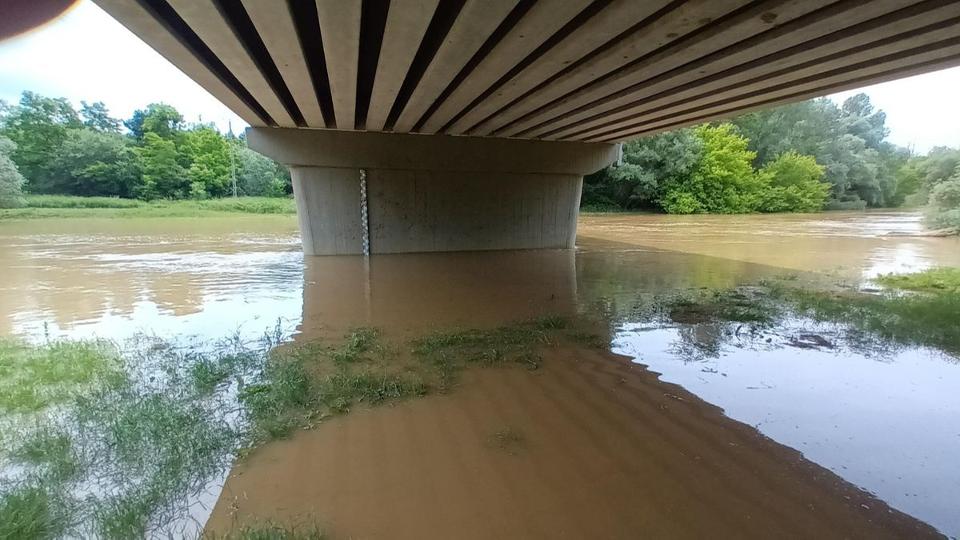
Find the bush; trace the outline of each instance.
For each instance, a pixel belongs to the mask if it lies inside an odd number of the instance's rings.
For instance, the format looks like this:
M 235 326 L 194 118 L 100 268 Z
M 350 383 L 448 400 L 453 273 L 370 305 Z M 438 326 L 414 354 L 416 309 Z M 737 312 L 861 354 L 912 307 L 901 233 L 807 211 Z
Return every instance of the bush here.
M 763 212 L 814 212 L 822 209 L 830 190 L 829 184 L 821 181 L 825 169 L 818 164 L 813 156 L 802 155 L 791 151 L 782 154 L 762 168 L 758 173 L 762 181 L 767 187 L 762 194 L 759 210 Z
M 931 192 L 927 220 L 930 226 L 936 228 L 960 228 L 960 175 L 955 175 L 954 177 L 935 186 Z
M 757 154 L 749 150 L 747 139 L 741 136 L 733 124 L 725 123 L 716 126 L 702 125 L 694 129 L 694 133 L 702 142 L 702 156 L 693 172 L 686 178 L 672 179 L 667 185 L 659 202 L 666 212 L 674 214 L 705 213 L 749 213 L 757 210 L 764 187 L 762 181 L 753 171 L 752 162 Z

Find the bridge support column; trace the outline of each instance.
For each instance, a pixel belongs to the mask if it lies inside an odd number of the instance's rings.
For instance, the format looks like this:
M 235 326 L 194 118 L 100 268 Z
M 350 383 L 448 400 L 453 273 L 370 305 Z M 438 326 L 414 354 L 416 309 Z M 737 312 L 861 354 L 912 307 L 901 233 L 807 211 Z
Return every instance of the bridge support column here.
M 290 167 L 305 255 L 361 254 L 367 241 L 370 253 L 385 253 L 550 248 L 568 248 L 574 246 L 582 177 L 604 167 L 616 158 L 617 146 L 606 144 L 322 130 L 270 128 L 251 128 L 246 131 L 249 147 Z

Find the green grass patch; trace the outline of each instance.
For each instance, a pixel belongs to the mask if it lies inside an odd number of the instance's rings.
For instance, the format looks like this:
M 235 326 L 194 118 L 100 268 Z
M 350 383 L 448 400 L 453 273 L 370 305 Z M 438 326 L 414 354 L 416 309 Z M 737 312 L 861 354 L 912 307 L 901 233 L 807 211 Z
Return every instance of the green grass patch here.
M 62 428 L 45 424 L 41 424 L 29 431 L 23 439 L 8 453 L 8 457 L 17 463 L 33 465 L 40 473 L 40 478 L 49 483 L 56 485 L 65 483 L 78 477 L 84 470 L 84 466 L 76 448 L 71 434 Z
M 347 334 L 342 345 L 333 350 L 330 354 L 333 360 L 338 363 L 352 363 L 364 359 L 364 355 L 370 352 L 377 347 L 378 343 L 379 331 L 372 328 L 359 328 L 353 330 Z
M 0 219 L 66 218 L 75 217 L 125 218 L 194 217 L 221 216 L 228 213 L 292 215 L 296 213 L 296 205 L 292 198 L 246 197 L 197 200 L 171 200 L 145 201 L 105 197 L 84 197 L 49 195 L 30 195 L 25 197 L 26 205 L 20 208 L 8 209 L 0 209 Z
M 37 482 L 22 484 L 0 494 L 0 539 L 25 539 L 51 539 L 59 537 L 64 534 L 70 525 L 71 518 L 69 510 L 55 494 Z
M 960 294 L 960 268 L 948 267 L 939 267 L 913 273 L 903 274 L 889 274 L 874 279 L 877 283 L 894 288 L 915 291 L 937 293 L 945 292 Z
M 362 403 L 372 405 L 429 393 L 429 383 L 394 351 L 379 342 L 379 332 L 374 329 L 363 328 L 350 331 L 339 345 L 328 347 L 315 343 L 277 350 L 268 358 L 258 382 L 245 386 L 240 393 L 240 398 L 252 420 L 255 443 L 288 436 L 293 430 L 309 426 L 326 415 L 347 412 L 354 406 Z
M 99 341 L 57 341 L 37 346 L 29 345 L 17 340 L 0 339 L 0 413 L 19 412 L 35 412 L 55 404 L 69 402 L 75 394 L 100 386 L 113 384 L 123 378 L 122 364 L 116 350 L 110 343 Z

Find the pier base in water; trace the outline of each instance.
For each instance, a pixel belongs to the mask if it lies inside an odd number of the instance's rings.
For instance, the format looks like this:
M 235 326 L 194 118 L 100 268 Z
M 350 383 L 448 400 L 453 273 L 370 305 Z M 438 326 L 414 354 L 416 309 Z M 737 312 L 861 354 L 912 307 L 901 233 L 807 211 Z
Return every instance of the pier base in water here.
M 349 254 L 381 253 L 488 250 L 574 247 L 582 176 L 599 170 L 616 159 L 617 145 L 603 144 L 319 130 L 251 128 L 246 132 L 250 147 L 290 167 L 305 253 L 309 255 Z

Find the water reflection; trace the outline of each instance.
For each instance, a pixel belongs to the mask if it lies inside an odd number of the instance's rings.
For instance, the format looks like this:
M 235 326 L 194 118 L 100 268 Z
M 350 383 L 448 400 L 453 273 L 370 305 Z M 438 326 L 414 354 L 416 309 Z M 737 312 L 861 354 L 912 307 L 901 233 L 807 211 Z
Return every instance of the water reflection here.
M 470 252 L 443 254 L 386 255 L 365 259 L 357 257 L 308 257 L 304 263 L 303 316 L 299 334 L 304 339 L 320 336 L 337 337 L 350 328 L 365 326 L 377 327 L 389 333 L 418 334 L 434 329 L 456 327 L 467 328 L 488 327 L 550 314 L 570 315 L 575 311 L 577 287 L 574 252 L 570 250 L 504 252 Z
M 661 380 L 678 384 L 707 401 L 722 407 L 727 415 L 753 426 L 772 439 L 802 451 L 805 456 L 878 496 L 894 506 L 954 534 L 960 531 L 960 517 L 956 502 L 960 473 L 955 460 L 960 447 L 960 395 L 956 391 L 960 376 L 960 362 L 938 351 L 914 348 L 887 349 L 849 347 L 839 338 L 846 330 L 802 319 L 795 319 L 760 334 L 747 329 L 737 332 L 722 323 L 666 324 L 627 321 L 618 326 L 612 348 L 661 374 Z

